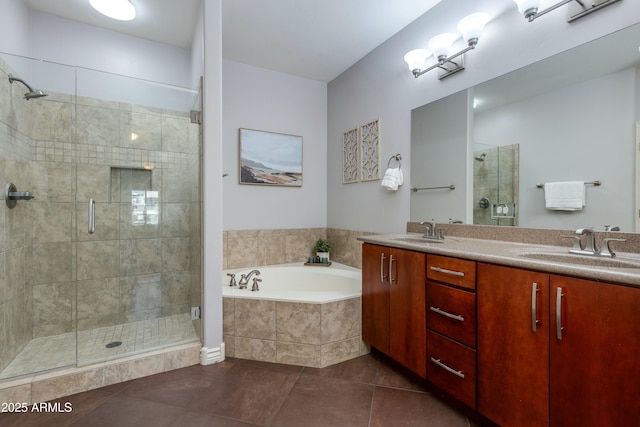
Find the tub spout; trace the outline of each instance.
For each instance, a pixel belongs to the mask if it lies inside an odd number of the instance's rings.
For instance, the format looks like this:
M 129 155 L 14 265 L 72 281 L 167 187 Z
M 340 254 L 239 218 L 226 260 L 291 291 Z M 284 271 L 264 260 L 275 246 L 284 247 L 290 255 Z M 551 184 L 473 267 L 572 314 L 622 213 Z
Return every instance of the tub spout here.
M 259 276 L 260 275 L 260 271 L 256 269 L 255 269 L 246 274 L 241 274 L 241 277 L 239 282 L 238 283 L 238 288 L 241 289 L 246 289 L 250 279 L 253 275 Z

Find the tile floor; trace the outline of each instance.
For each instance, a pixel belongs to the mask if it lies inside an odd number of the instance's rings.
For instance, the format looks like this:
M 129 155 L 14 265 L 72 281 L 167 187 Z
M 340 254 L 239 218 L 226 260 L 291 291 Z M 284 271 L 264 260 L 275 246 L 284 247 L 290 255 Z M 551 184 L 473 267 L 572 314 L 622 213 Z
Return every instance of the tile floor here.
M 138 426 L 219 426 L 230 427 L 251 426 L 352 427 L 420 426 L 463 427 L 476 426 L 466 416 L 448 406 L 428 392 L 412 377 L 401 371 L 381 356 L 372 354 L 321 369 L 233 359 L 209 366 L 197 365 L 78 394 L 57 400 L 62 408 L 69 402 L 72 409 L 70 413 L 44 413 L 0 414 L 0 423 L 3 427 L 52 426 L 115 426 L 119 427 Z
M 83 366 L 161 348 L 170 345 L 176 345 L 199 340 L 188 313 L 182 314 L 104 327 L 78 332 L 77 365 Z M 76 366 L 76 332 L 33 339 L 0 374 L 0 380 L 22 375 L 35 373 L 67 366 Z M 105 346 L 113 341 L 120 341 L 121 345 L 111 348 Z

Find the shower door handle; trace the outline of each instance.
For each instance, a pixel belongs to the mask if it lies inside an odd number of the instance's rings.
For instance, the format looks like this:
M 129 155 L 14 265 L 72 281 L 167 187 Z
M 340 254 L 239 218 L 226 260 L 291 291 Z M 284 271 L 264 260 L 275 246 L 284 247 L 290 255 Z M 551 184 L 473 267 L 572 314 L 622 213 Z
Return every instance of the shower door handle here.
M 88 233 L 92 235 L 95 231 L 95 200 L 93 199 L 89 199 L 88 214 Z

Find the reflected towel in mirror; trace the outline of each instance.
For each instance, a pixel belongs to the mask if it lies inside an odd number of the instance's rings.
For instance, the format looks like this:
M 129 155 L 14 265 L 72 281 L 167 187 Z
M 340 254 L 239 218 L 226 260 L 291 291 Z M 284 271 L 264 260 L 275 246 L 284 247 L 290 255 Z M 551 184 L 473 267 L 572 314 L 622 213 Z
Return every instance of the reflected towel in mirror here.
M 566 182 L 552 182 L 544 184 L 545 204 L 546 209 L 552 210 L 575 211 L 582 210 L 586 205 L 586 193 L 584 181 L 568 181 Z

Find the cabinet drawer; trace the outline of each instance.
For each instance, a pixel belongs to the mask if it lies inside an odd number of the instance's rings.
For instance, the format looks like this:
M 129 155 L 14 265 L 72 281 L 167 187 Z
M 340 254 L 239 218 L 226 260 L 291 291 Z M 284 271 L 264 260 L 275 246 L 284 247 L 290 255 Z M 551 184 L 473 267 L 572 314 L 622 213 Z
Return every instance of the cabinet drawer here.
M 430 279 L 470 289 L 475 289 L 476 277 L 476 261 L 465 260 L 428 254 L 427 257 L 427 278 Z
M 476 298 L 475 293 L 454 288 L 444 285 L 428 281 L 427 284 L 427 327 L 442 334 L 473 348 L 476 348 Z
M 471 408 L 476 409 L 476 351 L 431 331 L 427 331 L 427 379 L 433 384 L 445 391 Z

